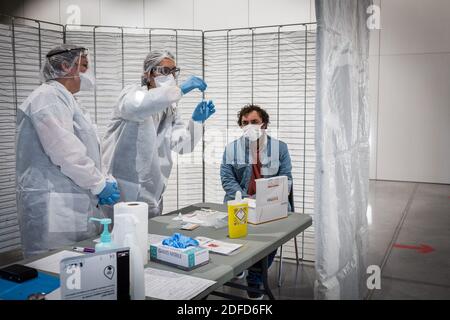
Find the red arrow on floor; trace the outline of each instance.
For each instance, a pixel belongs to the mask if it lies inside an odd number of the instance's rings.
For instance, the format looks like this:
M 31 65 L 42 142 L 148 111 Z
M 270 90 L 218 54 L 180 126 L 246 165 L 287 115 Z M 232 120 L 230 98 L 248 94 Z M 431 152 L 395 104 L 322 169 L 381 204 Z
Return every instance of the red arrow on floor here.
M 420 253 L 426 254 L 431 252 L 434 251 L 434 248 L 430 247 L 432 246 L 422 244 L 419 246 L 415 246 L 398 244 L 394 244 L 395 249 L 396 248 L 407 249 L 411 249 L 416 250 Z

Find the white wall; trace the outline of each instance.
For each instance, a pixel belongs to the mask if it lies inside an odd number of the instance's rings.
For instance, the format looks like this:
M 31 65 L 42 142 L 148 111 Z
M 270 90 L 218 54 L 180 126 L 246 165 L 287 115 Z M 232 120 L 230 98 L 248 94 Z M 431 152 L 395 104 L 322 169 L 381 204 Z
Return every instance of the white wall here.
M 370 73 L 371 137 L 372 144 L 371 163 L 371 178 L 378 179 L 443 183 L 450 183 L 450 18 L 450 0 L 376 0 L 376 4 L 381 5 L 381 31 L 372 31 L 371 38 Z
M 315 21 L 314 0 L 280 0 L 276 1 L 268 0 L 126 0 L 35 0 L 31 1 L 21 0 L 14 3 L 3 1 L 0 5 L 0 12 L 58 23 L 66 24 L 70 13 L 66 12 L 69 5 L 78 5 L 81 10 L 81 24 L 112 25 L 118 25 L 136 27 L 153 27 L 199 29 L 211 29 L 232 28 L 279 24 L 299 23 Z

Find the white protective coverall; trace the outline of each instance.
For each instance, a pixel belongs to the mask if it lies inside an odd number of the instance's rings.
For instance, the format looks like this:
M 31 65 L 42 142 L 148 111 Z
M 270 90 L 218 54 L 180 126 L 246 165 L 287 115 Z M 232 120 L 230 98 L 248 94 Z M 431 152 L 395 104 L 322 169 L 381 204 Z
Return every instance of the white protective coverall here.
M 95 195 L 101 192 L 105 186 L 106 181 L 101 169 L 100 144 L 95 130 L 87 113 L 83 112 L 74 97 L 63 85 L 56 81 L 48 81 L 34 90 L 18 109 L 17 114 L 16 159 L 17 199 L 18 213 L 24 256 L 36 254 L 84 240 L 96 235 L 99 231 L 95 224 L 88 222 L 90 216 L 102 217 L 101 211 L 97 207 L 98 199 Z
M 162 198 L 173 164 L 171 152 L 174 151 L 180 154 L 192 152 L 202 136 L 202 124 L 191 119 L 187 125 L 182 119 L 175 104 L 182 98 L 182 92 L 178 86 L 166 86 L 153 88 L 148 91 L 147 86 L 131 85 L 123 89 L 116 104 L 113 117 L 107 129 L 103 142 L 103 162 L 108 173 L 114 176 L 121 192 L 121 201 L 138 201 L 147 202 L 149 209 L 149 218 L 160 215 L 163 209 Z

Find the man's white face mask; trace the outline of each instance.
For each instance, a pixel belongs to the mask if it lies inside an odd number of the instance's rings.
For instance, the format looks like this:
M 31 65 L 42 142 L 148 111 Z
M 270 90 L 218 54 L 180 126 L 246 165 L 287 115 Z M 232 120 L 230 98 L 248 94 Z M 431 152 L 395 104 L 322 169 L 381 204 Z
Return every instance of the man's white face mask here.
M 176 81 L 173 75 L 171 73 L 170 75 L 166 75 L 156 76 L 154 79 L 156 87 L 177 86 L 176 85 Z
M 253 142 L 259 139 L 264 133 L 264 129 L 262 129 L 263 124 L 248 124 L 242 128 L 243 132 L 243 136 L 249 139 L 249 140 Z
M 80 91 L 91 91 L 94 89 L 95 85 L 95 78 L 90 68 L 86 72 L 82 73 L 81 72 L 79 73 L 80 81 Z

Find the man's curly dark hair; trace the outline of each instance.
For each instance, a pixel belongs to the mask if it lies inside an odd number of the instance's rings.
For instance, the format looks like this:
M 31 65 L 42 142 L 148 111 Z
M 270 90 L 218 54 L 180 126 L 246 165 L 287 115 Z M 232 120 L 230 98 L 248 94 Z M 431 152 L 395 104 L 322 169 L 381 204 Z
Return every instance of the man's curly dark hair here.
M 237 114 L 238 120 L 237 122 L 239 126 L 242 126 L 242 117 L 254 111 L 256 111 L 262 119 L 263 123 L 266 125 L 270 124 L 269 123 L 269 116 L 267 112 L 259 106 L 257 105 L 251 104 L 246 104 Z

